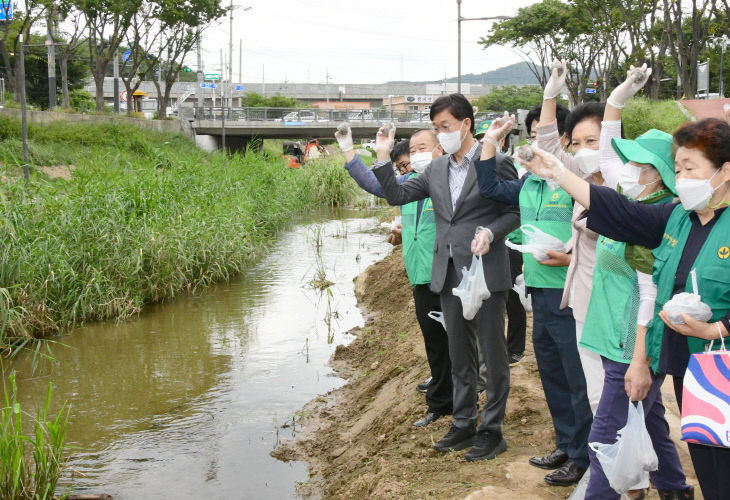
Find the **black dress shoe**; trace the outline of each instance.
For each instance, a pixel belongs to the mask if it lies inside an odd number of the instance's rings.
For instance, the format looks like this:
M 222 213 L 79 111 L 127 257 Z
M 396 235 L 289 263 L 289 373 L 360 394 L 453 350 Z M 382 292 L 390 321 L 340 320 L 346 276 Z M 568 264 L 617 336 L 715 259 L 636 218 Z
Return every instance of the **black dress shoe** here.
M 434 445 L 434 449 L 441 452 L 456 451 L 462 450 L 473 445 L 474 437 L 476 433 L 475 426 L 471 426 L 463 429 L 452 424 L 452 426 L 445 436 Z
M 568 460 L 563 466 L 551 473 L 545 476 L 545 481 L 549 484 L 559 486 L 568 486 L 579 482 L 585 472 L 585 469 L 577 465 L 574 461 Z
M 465 459 L 468 461 L 489 460 L 493 459 L 498 455 L 507 449 L 507 445 L 501 434 L 494 432 L 479 432 L 474 439 L 474 444 L 470 450 L 465 455 Z
M 432 377 L 428 377 L 423 383 L 418 384 L 416 388 L 418 392 L 425 393 L 427 392 L 429 386 L 431 385 L 432 381 Z
M 689 488 L 682 490 L 658 490 L 660 500 L 694 500 L 694 490 L 693 486 L 689 486 Z
M 556 449 L 548 455 L 539 457 L 533 457 L 528 460 L 530 464 L 536 467 L 544 469 L 556 469 L 563 465 L 568 459 L 568 454 L 559 449 Z
M 515 365 L 520 362 L 524 355 L 524 353 L 516 354 L 513 353 L 508 355 L 510 367 L 511 366 Z
M 433 412 L 428 412 L 425 417 L 416 421 L 412 425 L 416 427 L 425 427 L 439 419 L 443 415 Z

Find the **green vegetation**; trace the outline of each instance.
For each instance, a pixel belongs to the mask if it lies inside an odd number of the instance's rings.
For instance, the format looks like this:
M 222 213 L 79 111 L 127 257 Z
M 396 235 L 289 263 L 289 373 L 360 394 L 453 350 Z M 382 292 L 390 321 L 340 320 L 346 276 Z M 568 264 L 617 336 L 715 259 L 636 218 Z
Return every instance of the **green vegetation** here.
M 687 117 L 683 114 L 676 101 L 670 100 L 656 101 L 643 98 L 633 98 L 627 105 L 623 112 L 622 117 L 624 131 L 624 135 L 628 138 L 633 139 L 652 128 L 659 129 L 671 134 L 683 123 L 687 121 Z
M 291 223 L 294 216 L 307 213 L 317 206 L 352 204 L 360 190 L 341 166 L 341 156 L 306 163 L 302 169 L 287 169 L 283 160 L 253 153 L 228 156 L 203 152 L 182 136 L 157 134 L 123 124 L 72 124 L 60 122 L 29 128 L 31 164 L 38 166 L 74 165 L 72 179 L 48 179 L 39 166 L 27 185 L 20 177 L 21 142 L 19 121 L 0 119 L 0 156 L 7 167 L 0 189 L 0 281 L 5 290 L 0 295 L 0 347 L 12 339 L 44 336 L 92 320 L 125 319 L 139 312 L 145 304 L 171 299 L 183 291 L 200 289 L 215 281 L 230 279 L 273 241 L 277 231 Z
M 543 92 L 542 87 L 535 85 L 531 85 L 518 87 L 513 85 L 509 85 L 494 89 L 488 94 L 482 96 L 472 104 L 478 107 L 480 111 L 490 111 L 501 112 L 506 110 L 513 113 L 520 109 L 525 109 L 529 110 L 541 104 L 543 99 Z M 567 102 L 560 100 L 560 104 L 567 106 Z
M 52 393 L 52 383 L 49 384 L 44 408 L 38 410 L 34 423 L 34 436 L 25 435 L 22 428 L 23 412 L 17 400 L 17 390 L 14 371 L 9 376 L 10 389 L 3 381 L 4 397 L 4 407 L 0 409 L 0 497 L 10 499 L 31 499 L 35 500 L 52 499 L 65 461 L 63 454 L 67 424 L 67 414 L 63 405 L 54 419 L 50 419 L 48 412 Z
M 242 101 L 242 106 L 247 107 L 271 107 L 294 108 L 304 108 L 309 107 L 308 105 L 300 102 L 297 99 L 281 96 L 278 92 L 272 96 L 266 96 L 253 92 L 247 92 L 244 99 Z

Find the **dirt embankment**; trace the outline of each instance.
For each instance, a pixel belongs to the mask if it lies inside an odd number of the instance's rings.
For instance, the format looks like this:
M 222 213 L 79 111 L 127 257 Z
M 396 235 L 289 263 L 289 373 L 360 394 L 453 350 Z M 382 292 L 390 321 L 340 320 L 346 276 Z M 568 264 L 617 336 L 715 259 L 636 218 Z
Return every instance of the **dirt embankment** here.
M 347 498 L 452 498 L 487 499 L 497 498 L 526 500 L 567 498 L 572 488 L 551 487 L 543 482 L 545 471 L 529 466 L 528 458 L 551 451 L 554 446 L 552 424 L 543 395 L 528 329 L 527 351 L 522 361 L 511 369 L 511 387 L 504 428 L 508 449 L 494 460 L 469 463 L 463 459 L 464 452 L 441 454 L 433 450 L 432 445 L 447 432 L 452 422 L 450 417 L 443 418 L 423 430 L 410 425 L 426 413 L 425 397 L 415 391 L 415 386 L 429 375 L 422 337 L 416 321 L 412 296 L 398 247 L 390 256 L 368 268 L 356 281 L 356 292 L 360 304 L 370 315 L 356 340 L 348 346 L 338 346 L 332 364 L 341 376 L 349 380 L 347 385 L 312 401 L 302 411 L 304 429 L 297 440 L 283 443 L 271 455 L 284 460 L 301 460 L 310 464 L 310 481 L 298 487 L 299 494 L 306 497 Z M 685 445 L 679 446 L 686 469 L 692 476 Z M 675 416 L 670 415 L 670 426 L 678 428 Z M 669 411 L 675 410 L 676 404 L 671 400 L 667 405 Z M 655 490 L 648 498 L 657 498 Z

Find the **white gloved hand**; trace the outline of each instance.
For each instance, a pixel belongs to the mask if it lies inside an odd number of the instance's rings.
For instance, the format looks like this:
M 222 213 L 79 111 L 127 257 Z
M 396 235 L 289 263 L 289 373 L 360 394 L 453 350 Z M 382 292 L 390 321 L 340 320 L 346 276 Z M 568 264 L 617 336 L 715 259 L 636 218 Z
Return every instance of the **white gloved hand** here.
M 506 110 L 503 116 L 492 121 L 489 128 L 482 139 L 482 141 L 493 145 L 498 151 L 500 147 L 500 143 L 509 133 L 514 128 L 515 122 L 515 115 L 510 115 Z
M 393 122 L 386 122 L 378 131 L 376 138 L 376 143 L 375 148 L 376 152 L 386 152 L 389 154 L 393 147 L 396 128 Z
M 476 232 L 471 244 L 471 252 L 475 255 L 483 255 L 489 252 L 490 248 L 490 232 L 485 228 L 479 227 Z
M 526 146 L 520 147 L 516 153 L 521 165 L 540 178 L 544 180 L 552 180 L 559 184 L 565 175 L 566 169 L 560 160 L 549 152 L 540 149 L 534 146 Z
M 550 76 L 544 90 L 543 100 L 554 99 L 558 96 L 562 88 L 564 87 L 567 75 L 567 65 L 556 58 L 550 66 Z
M 349 123 L 345 122 L 339 125 L 334 135 L 343 153 L 353 150 L 353 142 L 351 129 Z
M 626 80 L 613 90 L 608 99 L 607 104 L 617 109 L 623 109 L 627 101 L 643 88 L 652 73 L 652 69 L 643 64 L 641 67 L 637 68 L 630 66 Z

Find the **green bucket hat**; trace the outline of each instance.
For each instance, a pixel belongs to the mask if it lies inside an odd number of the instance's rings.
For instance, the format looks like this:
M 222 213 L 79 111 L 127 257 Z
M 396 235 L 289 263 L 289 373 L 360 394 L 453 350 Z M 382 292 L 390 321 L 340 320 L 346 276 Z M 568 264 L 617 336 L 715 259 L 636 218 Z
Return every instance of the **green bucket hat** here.
M 676 196 L 674 164 L 672 152 L 673 141 L 671 134 L 655 129 L 651 129 L 634 140 L 616 138 L 612 138 L 612 146 L 625 164 L 631 161 L 642 164 L 650 164 L 657 169 L 664 184 Z
M 477 127 L 474 134 L 475 137 L 486 133 L 488 129 L 492 122 L 492 120 L 485 120 L 480 123 Z

